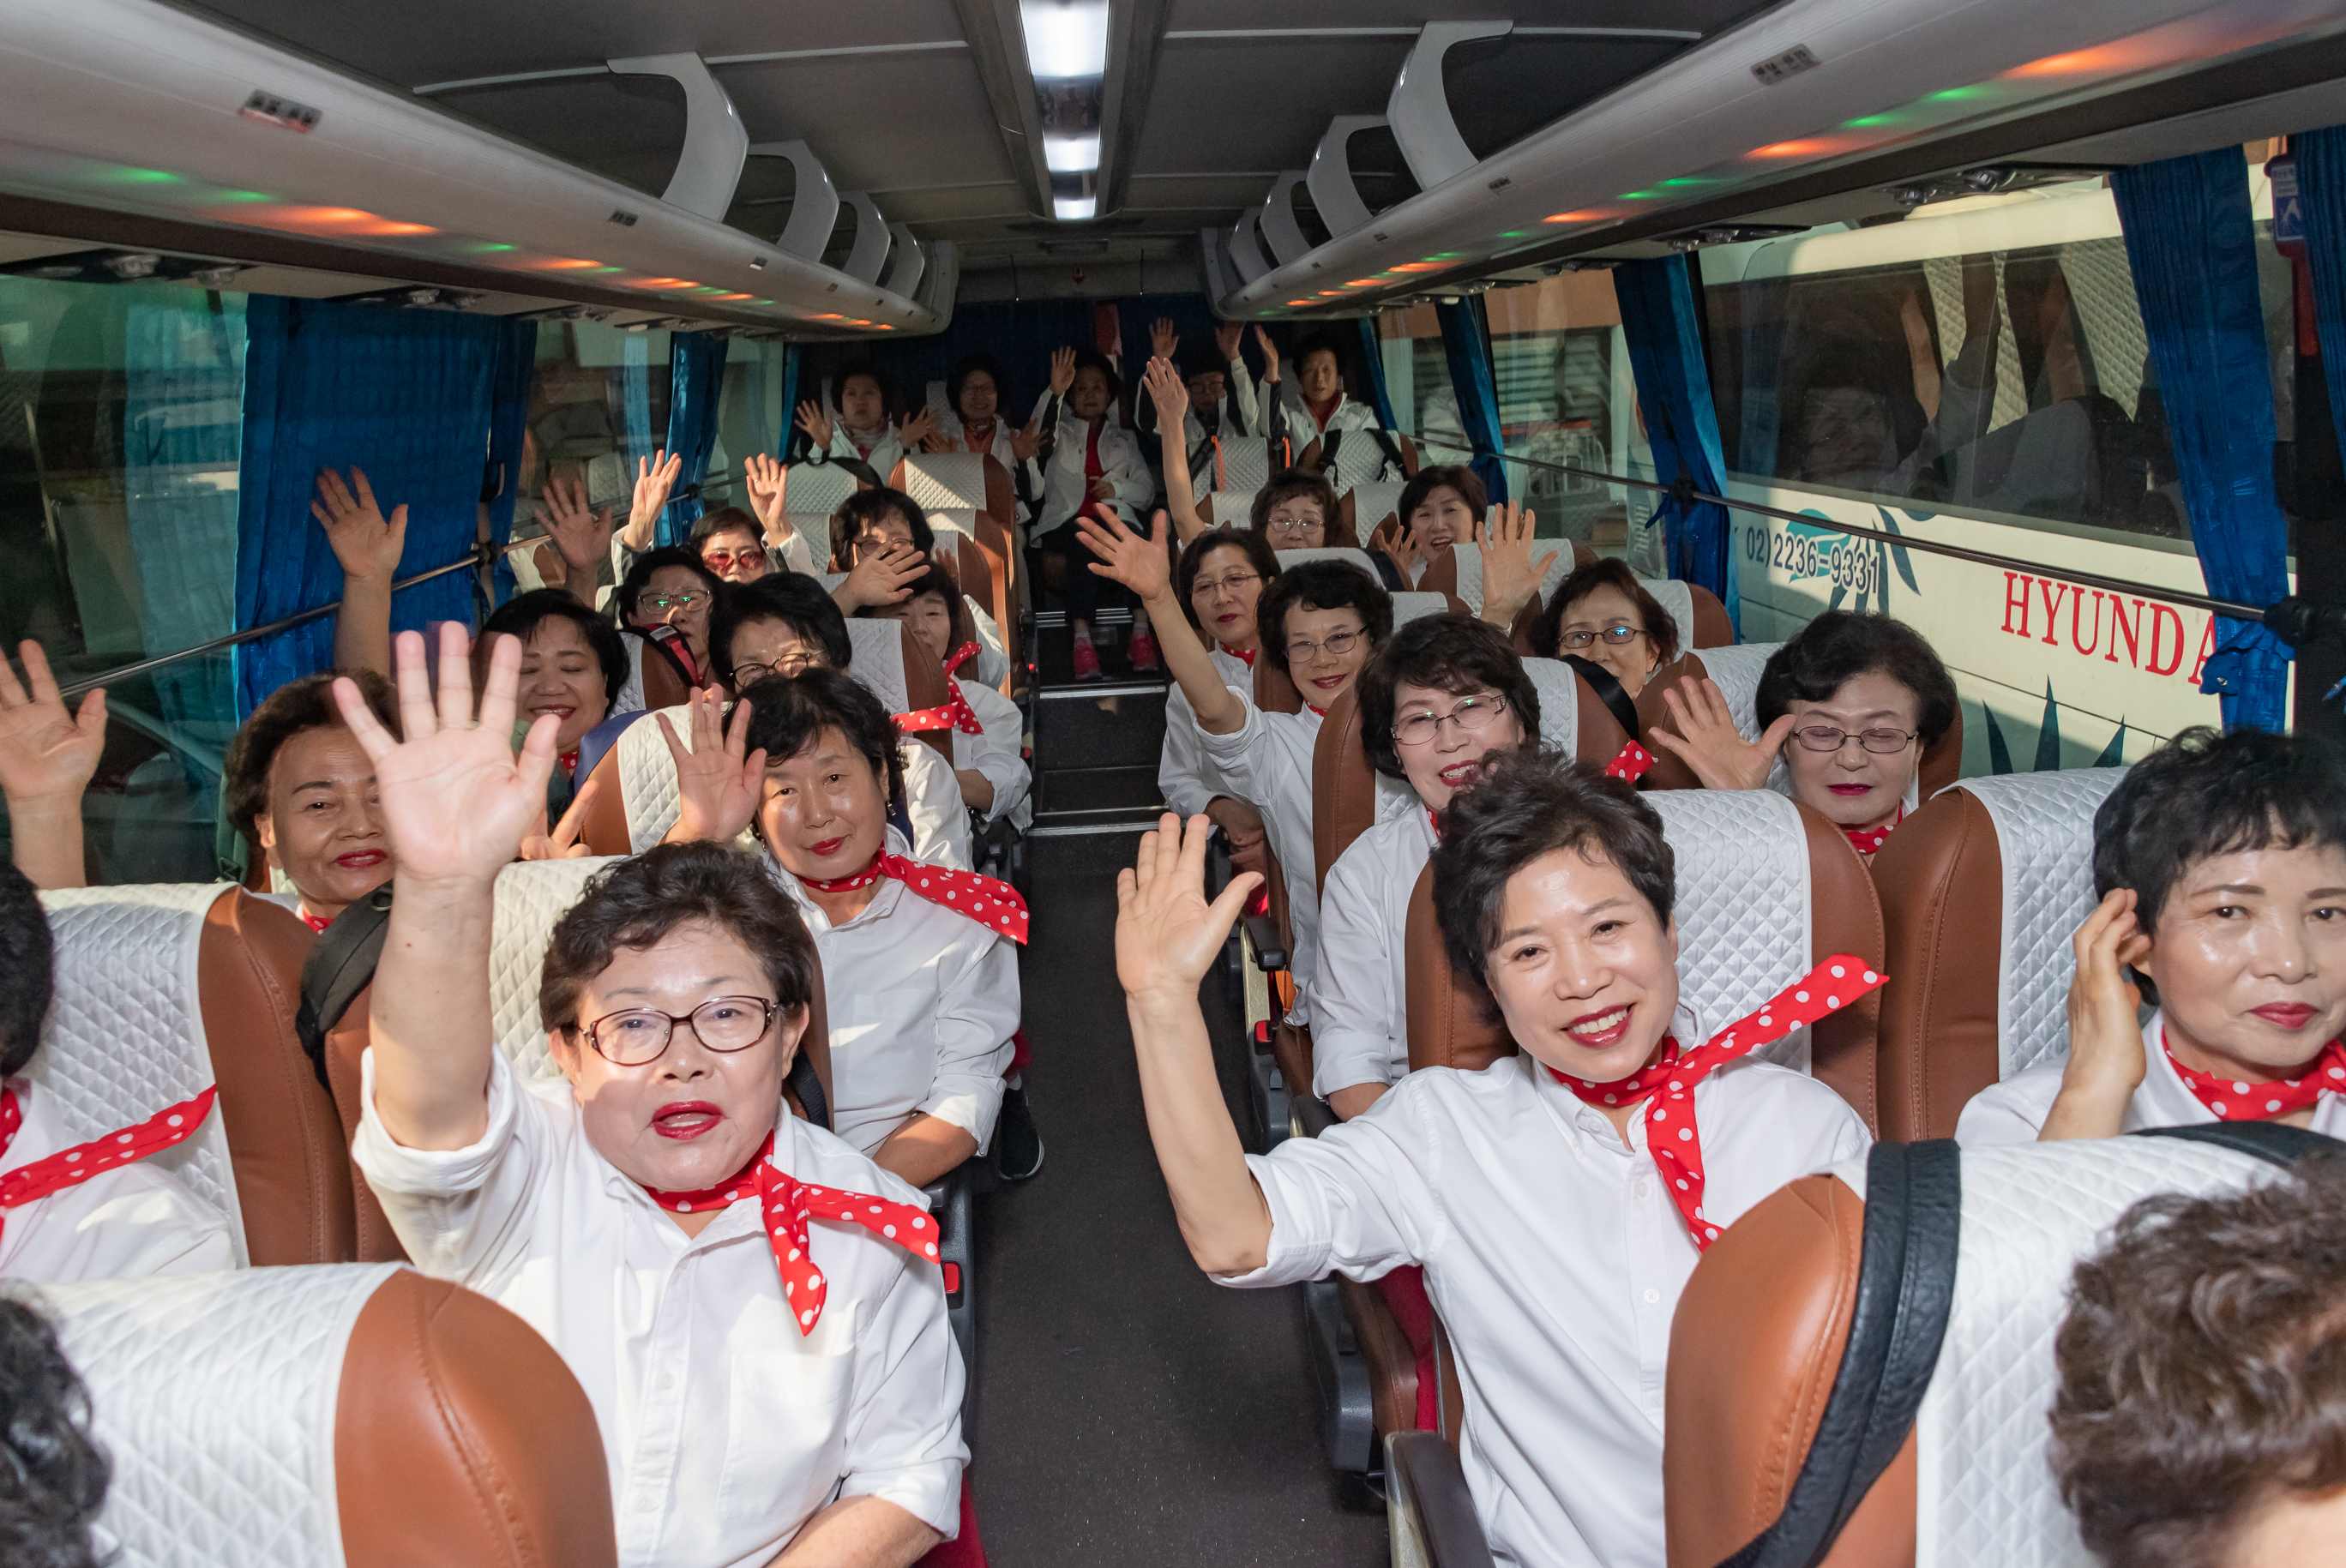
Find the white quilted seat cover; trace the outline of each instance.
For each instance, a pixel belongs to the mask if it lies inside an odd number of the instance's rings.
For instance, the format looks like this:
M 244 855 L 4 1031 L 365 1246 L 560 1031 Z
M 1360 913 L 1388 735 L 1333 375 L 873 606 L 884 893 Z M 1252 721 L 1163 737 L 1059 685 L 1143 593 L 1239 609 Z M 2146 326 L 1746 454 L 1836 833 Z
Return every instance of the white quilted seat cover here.
M 493 1022 L 498 1049 L 524 1079 L 561 1077 L 550 1056 L 537 1003 L 544 960 L 554 925 L 579 900 L 589 879 L 617 861 L 619 856 L 515 862 L 499 873 L 492 935 L 491 971 Z
M 847 575 L 843 573 L 824 572 L 816 574 L 817 579 L 827 594 L 835 591 L 839 585 L 846 580 Z M 851 619 L 851 626 L 854 624 Z
M 1639 579 L 1639 584 L 1671 617 L 1678 633 L 1681 647 L 1690 647 L 1693 633 L 1693 602 L 1690 585 L 1682 581 L 1674 579 Z
M 57 1109 L 66 1138 L 82 1143 L 145 1121 L 168 1105 L 191 1098 L 216 1082 L 199 995 L 199 952 L 205 913 L 230 887 L 212 883 L 138 885 L 51 891 L 40 894 L 56 942 L 56 992 L 40 1047 L 26 1074 Z M 221 1117 L 215 1113 L 193 1138 L 150 1156 L 148 1163 L 177 1173 L 194 1195 L 226 1216 L 238 1264 L 249 1261 L 227 1138 Z
M 630 852 L 640 852 L 658 842 L 675 823 L 681 809 L 675 763 L 666 747 L 664 735 L 655 717 L 648 715 L 624 730 L 613 748 L 624 806 L 629 828 Z M 691 708 L 687 705 L 663 709 L 680 743 L 691 749 Z
M 1784 645 L 1780 643 L 1743 644 L 1701 649 L 1698 655 L 1712 679 L 1719 684 L 1739 734 L 1748 741 L 1756 741 L 1761 732 L 1756 718 L 1756 690 L 1768 658 Z
M 1717 1031 L 1741 1017 L 1810 969 L 1810 877 L 1806 836 L 1795 807 L 1787 798 L 1766 791 L 1656 791 L 1642 797 L 1660 813 L 1675 858 L 1681 995 L 1708 1030 Z M 1804 1028 L 1757 1054 L 1761 1057 L 1805 1072 L 1810 1064 L 1809 1032 Z
M 1215 527 L 1248 528 L 1251 523 L 1251 509 L 1258 486 L 1242 490 L 1233 489 L 1214 492 L 1204 497 L 1207 519 Z
M 831 514 L 791 511 L 786 514 L 796 543 L 803 545 L 806 560 L 812 565 L 807 568 L 810 574 L 828 577 L 831 574 L 813 571 L 812 566 L 827 567 L 831 560 Z
M 982 512 L 987 502 L 983 453 L 959 453 L 909 454 L 904 461 L 904 493 L 926 511 Z
M 2095 906 L 2091 866 L 2094 814 L 2126 773 L 2122 769 L 2083 769 L 1964 779 L 1955 787 L 1969 791 L 1985 807 L 1995 827 L 2003 870 L 2002 904 L 2003 937 L 1997 980 L 2000 1076 L 2006 1078 L 2044 1063 L 2066 1059 L 2066 997 L 2076 969 L 2071 936 Z
M 1280 550 L 1274 552 L 1283 572 L 1301 565 L 1319 560 L 1339 560 L 1355 565 L 1382 585 L 1383 580 L 1377 573 L 1372 559 L 1364 549 L 1341 547 L 1313 548 Z
M 2056 1384 L 2052 1341 L 2066 1314 L 2074 1264 L 2097 1248 L 2125 1209 L 2142 1197 L 2162 1193 L 2215 1194 L 2275 1179 L 2281 1171 L 2251 1156 L 2177 1140 L 2120 1137 L 1972 1149 L 1963 1155 L 1962 1229 L 1954 1295 L 1945 1340 L 1918 1416 L 1917 1568 L 2095 1568 L 2052 1482 L 2047 1462 L 2048 1410 Z
M 928 511 L 927 520 L 933 534 L 954 535 L 974 541 L 976 537 L 975 520 L 977 514 L 975 509 L 940 509 Z
M 1365 482 L 1348 487 L 1352 501 L 1355 533 L 1364 543 L 1379 524 L 1395 516 L 1399 499 L 1405 485 L 1398 483 Z
M 113 1459 L 113 1474 L 96 1533 L 100 1551 L 126 1568 L 335 1568 L 343 1563 L 334 1457 L 335 1416 L 344 1354 L 359 1312 L 398 1264 L 300 1267 L 100 1281 L 44 1288 L 34 1297 L 90 1390 L 94 1434 Z
M 1333 471 L 1325 475 L 1340 496 L 1366 484 L 1377 483 L 1388 461 L 1374 434 L 1366 430 L 1347 431 L 1337 446 Z M 1390 485 L 1396 496 L 1401 486 Z M 1387 433 L 1387 440 L 1392 440 L 1392 433 Z M 1397 440 L 1393 450 L 1401 451 Z
M 1446 614 L 1449 609 L 1448 601 L 1439 593 L 1403 592 L 1391 595 L 1394 629 L 1410 622 L 1425 616 Z
M 851 617 L 846 622 L 852 647 L 852 662 L 849 673 L 880 700 L 891 716 L 911 709 L 903 667 L 903 622 L 891 619 Z
M 1208 480 L 1218 492 L 1244 492 L 1250 494 L 1269 482 L 1270 468 L 1267 437 L 1260 436 L 1235 436 L 1219 438 L 1220 472 L 1218 480 L 1210 459 L 1208 464 Z
M 1577 755 L 1578 683 L 1573 670 L 1560 660 L 1527 657 L 1522 661 L 1525 673 L 1540 695 L 1541 733 L 1544 748 L 1571 759 Z
M 856 477 L 836 463 L 794 464 L 786 470 L 784 486 L 785 504 L 788 512 L 827 516 L 834 512 L 857 487 Z

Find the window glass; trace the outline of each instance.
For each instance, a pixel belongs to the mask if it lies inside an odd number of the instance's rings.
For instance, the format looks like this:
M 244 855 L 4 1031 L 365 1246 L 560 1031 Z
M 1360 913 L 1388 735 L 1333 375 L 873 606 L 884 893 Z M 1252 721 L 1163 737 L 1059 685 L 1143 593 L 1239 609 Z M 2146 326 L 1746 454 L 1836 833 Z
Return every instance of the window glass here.
M 133 675 L 111 673 L 225 636 L 233 627 L 245 297 L 178 283 L 97 284 L 0 275 L 0 636 L 13 662 L 20 640 L 38 641 L 65 687 L 103 683 L 108 708 L 107 745 L 84 804 L 91 875 L 97 881 L 204 881 L 215 873 L 219 766 L 235 726 L 230 655 L 226 649 Z
M 587 321 L 548 321 L 540 324 L 513 538 L 540 538 L 546 531 L 535 514 L 549 479 L 584 484 L 590 508 L 611 507 L 617 523 L 625 524 L 638 460 L 652 457 L 665 443 L 671 384 L 669 332 L 663 331 L 627 331 Z M 558 567 L 550 546 L 515 551 L 508 558 L 520 590 L 540 587 Z M 615 582 L 607 560 L 598 568 L 598 583 L 607 588 Z

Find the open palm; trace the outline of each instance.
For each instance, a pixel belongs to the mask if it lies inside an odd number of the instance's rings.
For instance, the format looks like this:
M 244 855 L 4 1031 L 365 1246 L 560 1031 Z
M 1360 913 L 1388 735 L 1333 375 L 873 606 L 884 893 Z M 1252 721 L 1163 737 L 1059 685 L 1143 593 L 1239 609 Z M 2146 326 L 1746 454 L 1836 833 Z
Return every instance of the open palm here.
M 557 719 L 550 714 L 533 723 L 518 757 L 508 740 L 515 716 L 521 644 L 511 636 L 497 637 L 475 723 L 465 632 L 450 622 L 441 628 L 438 707 L 431 693 L 421 633 L 401 633 L 395 642 L 396 679 L 404 739 L 394 739 L 367 707 L 353 681 L 336 679 L 333 691 L 345 722 L 374 764 L 380 803 L 399 879 L 403 883 L 460 883 L 489 881 L 510 861 L 542 812 L 554 762 Z
M 1201 816 L 1187 822 L 1168 812 L 1156 831 L 1142 835 L 1135 867 L 1119 873 L 1116 944 L 1118 978 L 1127 993 L 1170 993 L 1192 997 L 1201 978 L 1219 958 L 1234 921 L 1262 878 L 1251 872 L 1234 875 L 1219 898 L 1209 903 L 1204 895 L 1204 857 L 1213 824 Z
M 1506 626 L 1530 602 L 1558 555 L 1552 549 L 1535 562 L 1532 555 L 1535 539 L 1535 514 L 1511 502 L 1493 505 L 1485 521 L 1475 525 L 1475 538 L 1481 559 L 1485 618 Z
M 77 715 L 67 710 L 40 645 L 27 639 L 19 648 L 26 668 L 26 686 L 20 686 L 4 657 L 0 659 L 0 788 L 13 802 L 48 799 L 78 799 L 97 769 L 105 742 L 106 717 L 104 690 L 95 690 L 85 696 Z
M 1168 514 L 1161 509 L 1155 514 L 1151 535 L 1144 538 L 1111 514 L 1104 524 L 1095 513 L 1079 514 L 1076 520 L 1079 537 L 1100 560 L 1100 564 L 1087 564 L 1090 571 L 1120 583 L 1148 603 L 1165 591 L 1168 585 L 1166 535 Z
M 677 770 L 679 797 L 679 819 L 669 837 L 672 841 L 729 840 L 749 826 L 760 803 L 766 758 L 764 748 L 745 754 L 745 739 L 752 706 L 747 699 L 737 704 L 729 726 L 726 721 L 722 689 L 714 686 L 690 695 L 691 741 L 688 747 L 678 738 L 667 711 L 654 715 Z

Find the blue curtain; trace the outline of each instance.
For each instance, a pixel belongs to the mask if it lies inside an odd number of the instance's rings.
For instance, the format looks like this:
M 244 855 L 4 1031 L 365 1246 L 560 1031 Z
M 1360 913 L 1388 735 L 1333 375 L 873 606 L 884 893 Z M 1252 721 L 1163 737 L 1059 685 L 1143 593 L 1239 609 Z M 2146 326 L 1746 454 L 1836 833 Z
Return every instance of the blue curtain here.
M 795 424 L 802 353 L 798 344 L 785 344 L 779 429 L 772 433 L 772 452 L 778 455 L 787 455 Z
M 2286 528 L 2273 489 L 2274 421 L 2245 161 L 2236 144 L 2201 154 L 2119 169 L 2112 183 L 2204 579 L 2215 596 L 2262 606 L 2287 595 Z M 2261 625 L 2226 618 L 2218 621 L 2218 651 L 2206 662 L 2200 689 L 2220 695 L 2225 726 L 2281 730 L 2285 723 L 2289 649 Z
M 1508 498 L 1507 483 L 1501 457 L 1504 448 L 1498 417 L 1495 384 L 1481 317 L 1474 298 L 1436 305 L 1436 309 L 1462 427 L 1474 455 L 1470 464 L 1483 480 L 1490 501 L 1495 504 Z
M 1725 464 L 1685 255 L 1627 261 L 1614 269 L 1613 276 L 1626 341 L 1659 484 L 1688 483 L 1695 490 L 1720 494 Z M 1730 555 L 1727 509 L 1716 503 L 1682 504 L 1675 495 L 1664 497 L 1658 511 L 1665 531 L 1671 575 L 1710 590 L 1739 626 L 1739 595 Z
M 489 456 L 492 473 L 502 479 L 498 494 L 490 504 L 491 537 L 500 547 L 510 540 L 519 489 L 523 481 L 528 412 L 534 378 L 537 323 L 533 320 L 503 319 L 493 377 Z M 515 585 L 508 557 L 500 552 L 494 573 L 495 598 L 500 605 L 512 596 Z
M 698 486 L 706 477 L 719 431 L 719 408 L 729 344 L 729 335 L 720 331 L 677 331 L 671 337 L 671 382 L 668 447 L 683 461 L 675 489 L 679 494 Z M 668 504 L 660 522 L 658 542 L 664 545 L 684 543 L 704 508 L 697 494 L 678 494 Z
M 474 548 L 504 323 L 495 318 L 253 295 L 246 307 L 248 341 L 238 517 L 236 626 L 245 629 L 336 600 L 342 589 L 342 568 L 308 509 L 322 466 L 363 468 L 386 514 L 401 503 L 409 508 L 402 575 L 459 560 Z M 243 715 L 286 681 L 331 665 L 334 621 L 327 616 L 239 648 L 237 706 Z M 444 619 L 472 620 L 473 575 L 460 571 L 403 591 L 393 600 L 393 629 L 415 629 Z
M 2334 421 L 2346 432 L 2346 126 L 2290 136 L 2289 147 L 2296 160 L 2299 191 L 2304 213 L 2306 239 L 2324 372 Z M 2346 450 L 2346 435 L 2341 435 L 2341 450 Z
M 1399 430 L 1391 402 L 1385 376 L 1382 352 L 1375 317 L 1362 317 L 1359 323 L 1362 343 L 1364 373 L 1382 427 L 1387 430 Z

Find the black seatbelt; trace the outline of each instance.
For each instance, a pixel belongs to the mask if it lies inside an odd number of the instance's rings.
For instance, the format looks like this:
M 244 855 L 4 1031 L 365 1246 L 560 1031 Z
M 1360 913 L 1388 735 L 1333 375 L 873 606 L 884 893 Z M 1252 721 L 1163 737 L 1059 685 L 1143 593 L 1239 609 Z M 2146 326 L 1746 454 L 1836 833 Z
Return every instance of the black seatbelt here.
M 2288 1166 L 2303 1157 L 2341 1147 L 2341 1140 L 2303 1128 L 2275 1122 L 2221 1122 L 2142 1129 L 2129 1135 L 2162 1137 L 2211 1145 L 2280 1166 Z
M 387 882 L 362 899 L 351 904 L 322 932 L 302 970 L 296 1033 L 321 1085 L 331 1088 L 325 1060 L 325 1036 L 343 1017 L 352 1002 L 372 982 L 384 944 L 393 895 L 392 885 Z
M 1635 703 L 1614 675 L 1598 663 L 1580 656 L 1566 654 L 1563 658 L 1590 687 L 1623 728 L 1629 741 L 1637 741 L 1640 736 L 1639 718 Z
M 786 1086 L 797 1098 L 810 1123 L 829 1131 L 832 1130 L 830 1109 L 820 1078 L 802 1042 L 786 1075 Z

